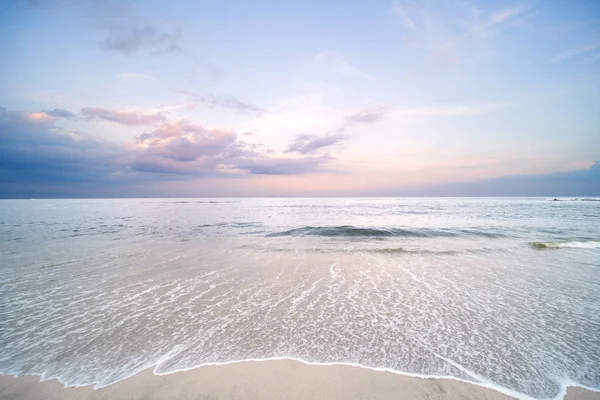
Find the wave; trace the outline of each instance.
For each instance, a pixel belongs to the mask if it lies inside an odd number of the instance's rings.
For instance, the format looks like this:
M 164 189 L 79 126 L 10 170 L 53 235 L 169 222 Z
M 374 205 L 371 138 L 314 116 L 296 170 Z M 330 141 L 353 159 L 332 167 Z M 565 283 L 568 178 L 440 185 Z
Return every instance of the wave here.
M 307 236 L 332 237 L 365 237 L 376 238 L 399 237 L 428 238 L 426 237 L 449 237 L 472 236 L 481 236 L 491 238 L 502 237 L 506 236 L 500 233 L 471 229 L 459 229 L 455 230 L 447 229 L 431 229 L 427 228 L 417 229 L 389 228 L 377 228 L 371 227 L 367 228 L 357 227 L 349 225 L 341 226 L 322 226 L 318 227 L 312 226 L 306 226 L 279 232 L 269 233 L 266 237 Z
M 536 249 L 547 249 L 570 248 L 580 248 L 589 249 L 600 248 L 600 240 L 591 240 L 587 241 L 574 241 L 552 242 L 533 242 L 529 244 Z
M 498 393 L 520 400 L 536 400 L 537 398 L 493 381 L 455 362 L 437 354 L 432 353 L 437 357 L 449 363 L 462 372 L 467 378 L 448 374 L 428 374 L 405 371 L 387 367 L 368 365 L 350 361 L 342 361 L 324 362 L 311 360 L 290 356 L 277 356 L 261 358 L 248 358 L 217 362 L 201 362 L 193 366 L 168 370 L 161 370 L 161 365 L 168 360 L 168 356 L 154 362 L 147 362 L 142 365 L 127 372 L 112 382 L 108 383 L 93 382 L 85 383 L 72 383 L 58 375 L 52 375 L 45 373 L 32 373 L 24 374 L 14 371 L 0 371 L 0 376 L 10 376 L 16 378 L 31 376 L 39 377 L 40 382 L 55 380 L 64 388 L 91 387 L 95 390 L 106 388 L 120 382 L 125 381 L 144 371 L 151 371 L 154 376 L 165 376 L 184 373 L 202 368 L 224 366 L 236 364 L 290 361 L 310 366 L 327 367 L 347 367 L 363 369 L 377 373 L 387 373 L 412 378 L 422 379 L 449 380 L 492 390 Z M 592 393 L 600 393 L 600 389 L 579 383 L 567 378 L 556 380 L 557 388 L 554 395 L 546 400 L 564 400 L 569 388 L 574 387 L 583 389 Z

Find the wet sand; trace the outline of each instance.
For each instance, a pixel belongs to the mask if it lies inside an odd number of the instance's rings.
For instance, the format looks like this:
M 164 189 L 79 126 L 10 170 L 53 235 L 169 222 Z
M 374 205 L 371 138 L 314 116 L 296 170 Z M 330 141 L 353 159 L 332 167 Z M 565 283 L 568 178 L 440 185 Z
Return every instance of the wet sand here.
M 199 367 L 193 370 L 166 375 L 154 375 L 150 368 L 132 377 L 96 391 L 90 387 L 78 387 L 66 388 L 56 380 L 40 382 L 40 377 L 28 376 L 22 377 L 0 376 L 0 399 L 59 400 L 126 399 L 130 400 L 173 399 L 201 399 L 205 400 L 232 399 L 256 400 L 261 399 L 342 399 L 346 400 L 357 399 L 484 399 L 497 400 L 513 398 L 494 390 L 450 379 L 424 379 L 342 365 L 328 366 L 309 365 L 290 360 L 250 361 L 224 365 Z M 600 393 L 572 387 L 565 398 L 569 400 L 585 400 L 600 399 Z

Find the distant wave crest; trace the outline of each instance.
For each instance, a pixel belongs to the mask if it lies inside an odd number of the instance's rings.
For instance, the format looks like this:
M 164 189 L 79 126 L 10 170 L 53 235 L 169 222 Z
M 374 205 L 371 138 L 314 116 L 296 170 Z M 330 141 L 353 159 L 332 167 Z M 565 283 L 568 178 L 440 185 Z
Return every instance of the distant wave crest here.
M 547 249 L 570 248 L 580 248 L 589 249 L 600 248 L 600 240 L 593 240 L 591 241 L 574 241 L 552 242 L 533 242 L 529 244 L 534 248 L 539 249 Z
M 384 228 L 366 227 L 357 227 L 349 225 L 341 226 L 305 226 L 284 231 L 271 233 L 266 236 L 271 237 L 302 236 L 337 237 L 366 237 L 375 238 L 398 237 L 413 237 L 415 238 L 438 237 L 481 236 L 491 238 L 505 236 L 499 233 L 479 230 L 461 229 L 456 230 L 448 229 L 425 229 Z

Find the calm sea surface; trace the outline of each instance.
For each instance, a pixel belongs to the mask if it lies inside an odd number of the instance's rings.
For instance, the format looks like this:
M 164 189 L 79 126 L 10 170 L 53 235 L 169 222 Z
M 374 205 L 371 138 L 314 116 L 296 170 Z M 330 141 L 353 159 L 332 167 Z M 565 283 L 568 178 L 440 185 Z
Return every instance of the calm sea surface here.
M 56 377 L 68 385 L 91 384 L 103 387 L 152 366 L 161 374 L 210 363 L 286 357 L 317 363 L 346 363 L 429 376 L 449 376 L 518 392 L 521 398 L 560 397 L 565 385 L 576 384 L 600 390 L 600 201 L 556 201 L 540 198 L 484 199 L 230 199 L 0 200 L 0 374 L 40 374 L 46 378 Z

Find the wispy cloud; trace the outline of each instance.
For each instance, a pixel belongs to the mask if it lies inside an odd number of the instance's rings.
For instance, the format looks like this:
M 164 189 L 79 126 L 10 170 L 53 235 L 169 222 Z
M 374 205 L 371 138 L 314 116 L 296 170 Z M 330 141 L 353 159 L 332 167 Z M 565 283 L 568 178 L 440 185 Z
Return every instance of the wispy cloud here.
M 163 105 L 153 108 L 141 110 L 115 110 L 99 107 L 82 107 L 78 113 L 74 113 L 64 109 L 43 110 L 40 112 L 30 114 L 41 118 L 52 118 L 75 119 L 90 121 L 104 121 L 116 123 L 124 125 L 147 125 L 159 122 L 163 122 L 167 119 L 164 113 L 184 108 L 191 109 L 196 106 L 196 102 L 188 102 L 188 103 L 169 105 Z
M 487 19 L 479 20 L 478 13 L 470 17 L 470 21 L 471 28 L 460 33 L 453 39 L 436 48 L 433 53 L 434 57 L 449 58 L 455 59 L 458 57 L 455 53 L 459 48 L 467 43 L 472 39 L 476 38 L 480 40 L 494 36 L 498 34 L 505 29 L 517 22 L 517 17 L 522 15 L 528 8 L 512 7 L 497 10 L 490 13 Z M 531 18 L 537 14 L 534 12 L 528 14 L 527 18 Z M 465 25 L 468 26 L 469 22 L 465 22 Z M 519 22 L 525 21 L 522 18 Z
M 600 49 L 600 44 L 590 44 L 586 45 L 575 47 L 557 55 L 551 60 L 553 63 L 557 63 L 562 62 L 581 55 L 596 51 L 596 50 Z
M 80 110 L 79 116 L 86 120 L 106 121 L 124 125 L 146 125 L 164 121 L 166 117 L 159 113 L 153 113 L 149 114 L 136 111 L 118 111 L 97 107 L 85 107 Z
M 369 74 L 361 70 L 346 60 L 338 53 L 330 51 L 326 51 L 319 53 L 315 56 L 315 60 L 334 72 L 350 78 L 358 78 L 367 80 L 373 82 L 378 82 L 375 78 Z
M 494 25 L 499 24 L 520 13 L 521 9 L 514 7 L 512 8 L 501 9 L 494 12 L 490 15 L 490 22 L 488 23 L 488 27 Z
M 177 28 L 166 29 L 145 21 L 139 9 L 134 6 L 132 2 L 120 1 L 59 1 L 39 0 L 33 1 L 29 0 L 28 4 L 33 7 L 45 9 L 52 8 L 56 9 L 63 8 L 71 8 L 82 12 L 94 28 L 105 36 L 99 43 L 100 47 L 108 51 L 119 52 L 129 54 L 143 50 L 147 50 L 155 54 L 175 52 L 180 50 L 181 31 Z
M 411 31 L 415 31 L 415 25 L 409 14 L 409 13 L 406 7 L 402 5 L 396 0 L 393 4 L 391 9 L 391 13 L 396 16 L 403 20 L 407 28 Z
M 51 110 L 43 110 L 42 112 L 48 116 L 61 118 L 70 119 L 75 118 L 77 115 L 67 110 L 63 109 L 55 109 Z
M 122 26 L 110 26 L 108 35 L 101 43 L 102 48 L 106 50 L 120 52 L 129 54 L 137 51 L 143 48 L 149 48 L 155 54 L 175 52 L 180 50 L 179 43 L 181 35 L 179 30 L 168 32 L 161 31 L 156 27 L 152 25 L 147 25 L 140 28 L 133 28 Z
M 348 138 L 344 135 L 340 134 L 327 135 L 321 136 L 305 134 L 299 134 L 284 152 L 289 153 L 294 153 L 306 154 L 319 152 L 321 150 L 341 143 Z
M 211 94 L 200 94 L 185 90 L 175 90 L 175 92 L 185 95 L 193 99 L 194 103 L 201 104 L 211 107 L 211 108 L 218 107 L 226 108 L 238 113 L 247 113 L 261 115 L 268 112 L 264 109 L 231 96 L 219 96 Z
M 345 117 L 345 121 L 351 123 L 374 123 L 380 121 L 383 117 L 385 112 L 383 108 L 372 110 L 367 110 L 351 114 Z
M 434 58 L 449 61 L 457 61 L 464 57 L 463 53 L 468 50 L 470 44 L 476 43 L 480 46 L 485 40 L 497 35 L 507 29 L 534 17 L 536 13 L 531 7 L 520 4 L 485 12 L 467 3 L 436 1 L 428 2 L 404 1 L 396 0 L 392 5 L 390 13 L 400 21 L 405 30 L 404 40 L 412 46 L 423 50 L 431 54 Z

